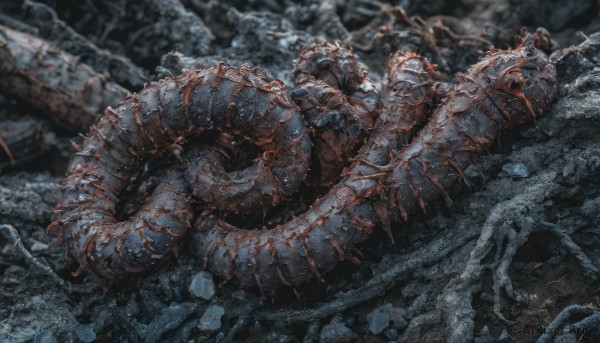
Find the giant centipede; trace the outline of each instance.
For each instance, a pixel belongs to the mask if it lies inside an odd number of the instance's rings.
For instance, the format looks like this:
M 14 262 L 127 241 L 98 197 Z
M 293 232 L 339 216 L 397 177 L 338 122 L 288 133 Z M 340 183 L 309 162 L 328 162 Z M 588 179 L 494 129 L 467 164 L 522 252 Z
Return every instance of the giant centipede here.
M 184 235 L 191 234 L 190 250 L 212 272 L 243 287 L 272 292 L 281 287 L 299 285 L 314 277 L 319 278 L 342 260 L 355 260 L 352 250 L 379 226 L 391 234 L 390 220 L 407 220 L 412 213 L 427 210 L 427 204 L 441 197 L 450 202 L 450 191 L 457 182 L 469 183 L 463 171 L 496 140 L 501 131 L 532 120 L 550 107 L 556 92 L 556 72 L 546 55 L 535 47 L 533 36 L 526 34 L 516 49 L 492 51 L 462 74 L 456 74 L 456 82 L 433 112 L 424 127 L 412 138 L 416 127 L 427 118 L 435 91 L 427 61 L 411 53 L 396 52 L 389 59 L 381 101 L 366 75 L 345 48 L 326 44 L 308 48 L 297 63 L 296 88 L 292 93 L 312 128 L 308 128 L 298 108 L 288 99 L 280 82 L 269 78 L 260 69 L 225 67 L 184 73 L 181 77 L 160 81 L 107 110 L 103 118 L 90 131 L 71 161 L 56 210 L 56 220 L 48 229 L 58 229 L 71 254 L 81 266 L 109 279 L 125 278 L 148 271 L 170 254 Z M 306 211 L 290 221 L 269 230 L 244 230 L 209 212 L 193 213 L 193 203 L 202 202 L 221 210 L 240 212 L 254 211 L 286 199 L 303 182 L 311 154 L 310 131 L 320 140 L 315 132 L 328 130 L 345 142 L 365 134 L 371 135 L 339 177 L 339 181 Z M 246 137 L 264 150 L 255 165 L 240 171 L 229 172 L 219 169 L 211 177 L 195 176 L 199 163 L 192 161 L 215 160 L 206 149 L 190 148 L 186 141 L 210 128 Z M 136 214 L 123 221 L 115 220 L 115 207 L 124 188 L 148 157 L 185 149 L 181 156 L 192 160 L 166 170 L 153 194 Z M 350 150 L 346 146 L 335 159 L 343 161 Z M 357 127 L 357 135 L 347 134 L 351 126 Z M 314 109 L 324 109 L 333 114 L 325 116 Z M 352 141 L 352 149 L 361 144 L 357 141 Z

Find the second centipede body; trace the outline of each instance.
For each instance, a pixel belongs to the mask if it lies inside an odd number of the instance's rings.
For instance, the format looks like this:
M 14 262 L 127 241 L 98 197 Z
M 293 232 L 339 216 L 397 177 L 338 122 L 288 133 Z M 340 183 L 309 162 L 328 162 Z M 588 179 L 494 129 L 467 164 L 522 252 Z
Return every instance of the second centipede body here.
M 201 217 L 196 221 L 192 244 L 192 252 L 200 257 L 210 269 L 225 279 L 234 279 L 243 286 L 259 288 L 264 291 L 272 291 L 284 285 L 298 285 L 307 281 L 315 275 L 319 277 L 342 260 L 354 258 L 351 251 L 354 246 L 368 237 L 377 225 L 385 224 L 385 218 L 380 218 L 374 205 L 369 200 L 382 191 L 383 183 L 382 170 L 390 161 L 390 155 L 398 139 L 405 140 L 397 134 L 409 128 L 403 118 L 408 111 L 415 119 L 425 116 L 429 101 L 433 95 L 433 87 L 420 59 L 413 54 L 405 55 L 400 53 L 392 56 L 389 63 L 395 66 L 389 70 L 386 76 L 389 86 L 382 98 L 395 98 L 383 108 L 371 139 L 360 150 L 354 163 L 349 167 L 344 176 L 324 197 L 316 201 L 310 210 L 288 222 L 271 230 L 264 231 L 239 229 L 213 216 L 205 218 Z
M 302 101 L 315 94 L 316 105 L 330 110 L 337 107 L 322 102 L 336 98 L 335 104 L 352 108 L 364 119 L 366 113 L 378 120 L 374 125 L 350 118 L 349 124 L 372 134 L 333 188 L 301 215 L 270 230 L 243 230 L 208 212 L 197 215 L 189 248 L 211 271 L 242 286 L 271 292 L 285 285 L 294 286 L 327 272 L 341 260 L 353 258 L 352 249 L 380 226 L 390 232 L 390 218 L 400 217 L 404 219 L 438 197 L 450 198 L 449 189 L 464 176 L 462 172 L 478 154 L 493 143 L 500 131 L 532 119 L 539 113 L 548 110 L 555 94 L 555 71 L 545 55 L 534 48 L 532 36 L 527 35 L 520 46 L 513 50 L 492 52 L 457 79 L 426 125 L 408 146 L 415 128 L 425 119 L 435 90 L 426 62 L 413 54 L 397 53 L 390 58 L 381 105 L 376 105 L 375 92 L 351 82 L 351 90 L 343 93 L 345 81 L 333 86 L 331 75 L 337 80 L 352 80 L 351 75 L 366 79 L 352 63 L 337 65 L 323 51 L 346 56 L 347 51 L 329 47 L 311 48 L 301 60 L 299 70 L 334 70 L 326 73 L 301 72 L 294 98 L 304 110 L 311 109 Z M 189 228 L 194 197 L 214 208 L 238 212 L 252 211 L 278 202 L 291 194 L 307 172 L 310 145 L 303 120 L 282 92 L 282 86 L 258 72 L 235 68 L 220 67 L 160 83 L 131 98 L 107 113 L 83 144 L 71 163 L 53 228 L 61 227 L 71 253 L 82 265 L 107 278 L 116 278 L 147 270 L 167 255 Z M 125 224 L 114 220 L 114 207 L 125 184 L 148 156 L 180 148 L 186 139 L 208 128 L 218 128 L 247 136 L 265 151 L 253 168 L 234 173 L 216 172 L 218 178 L 194 175 L 207 162 L 219 159 L 198 155 L 184 165 L 187 169 L 170 168 L 158 194 Z M 315 114 L 312 125 L 336 122 Z

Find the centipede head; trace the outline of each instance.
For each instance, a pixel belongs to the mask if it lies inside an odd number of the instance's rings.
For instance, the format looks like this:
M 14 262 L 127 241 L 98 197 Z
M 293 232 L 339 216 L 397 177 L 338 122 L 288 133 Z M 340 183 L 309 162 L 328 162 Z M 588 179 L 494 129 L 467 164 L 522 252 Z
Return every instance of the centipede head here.
M 556 94 L 556 71 L 554 66 L 550 61 L 547 55 L 535 47 L 535 37 L 524 31 L 521 43 L 517 48 L 510 50 L 495 50 L 491 52 L 480 62 L 472 66 L 469 70 L 470 77 L 481 85 L 497 107 L 501 111 L 509 126 L 534 119 L 536 115 L 549 110 Z

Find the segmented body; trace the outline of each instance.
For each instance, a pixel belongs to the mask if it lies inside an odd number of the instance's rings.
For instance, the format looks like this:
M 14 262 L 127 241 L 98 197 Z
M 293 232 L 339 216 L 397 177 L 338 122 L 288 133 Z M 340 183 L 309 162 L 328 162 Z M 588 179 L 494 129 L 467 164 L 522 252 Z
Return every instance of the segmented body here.
M 284 285 L 297 285 L 326 272 L 343 259 L 354 259 L 351 250 L 379 226 L 390 231 L 390 221 L 398 215 L 406 220 L 410 214 L 442 195 L 449 201 L 449 190 L 461 179 L 468 183 L 462 172 L 480 153 L 491 145 L 501 130 L 534 118 L 536 114 L 549 109 L 555 93 L 555 71 L 545 55 L 534 48 L 532 36 L 526 36 L 523 43 L 515 50 L 493 52 L 461 75 L 415 139 L 407 146 L 417 124 L 425 118 L 435 90 L 427 71 L 428 65 L 414 55 L 398 53 L 391 56 L 377 122 L 372 129 L 358 118 L 372 112 L 376 92 L 344 91 L 344 82 L 327 82 L 332 74 L 337 80 L 366 79 L 358 67 L 346 68 L 344 63 L 330 65 L 326 74 L 299 72 L 295 98 L 306 112 L 307 95 L 318 100 L 315 107 L 332 109 L 327 100 L 335 97 L 343 107 L 352 102 L 352 95 L 370 99 L 346 116 L 347 124 L 372 133 L 334 187 L 304 213 L 287 223 L 270 230 L 242 230 L 207 212 L 199 214 L 194 226 L 190 248 L 211 271 L 244 287 L 257 287 L 264 291 L 272 291 Z M 127 222 L 117 223 L 114 219 L 114 209 L 119 193 L 143 160 L 154 153 L 166 150 L 207 127 L 220 127 L 251 136 L 265 151 L 261 173 L 249 173 L 259 178 L 251 182 L 246 173 L 236 178 L 254 186 L 235 191 L 229 175 L 223 182 L 227 189 L 219 195 L 203 194 L 201 183 L 215 183 L 213 179 L 189 177 L 196 194 L 205 202 L 217 200 L 215 207 L 234 211 L 247 210 L 274 203 L 290 194 L 305 173 L 310 148 L 302 120 L 281 92 L 262 76 L 256 82 L 248 69 L 220 69 L 191 74 L 153 86 L 111 110 L 91 133 L 71 163 L 59 206 L 56 227 L 62 227 L 71 252 L 80 263 L 109 278 L 146 270 L 168 253 L 188 228 L 192 201 L 177 168 L 171 168 L 159 194 Z M 311 57 L 335 47 L 312 47 L 299 64 L 298 70 L 313 70 L 322 58 Z M 320 126 L 317 113 L 308 119 L 315 126 Z M 271 181 L 260 183 L 269 172 L 275 176 Z M 346 56 L 347 50 L 337 50 L 333 55 Z M 271 158 L 283 150 L 292 154 Z M 340 72 L 328 73 L 341 65 Z M 161 96 L 169 100 L 157 103 Z M 275 137 L 273 146 L 268 137 Z M 276 184 L 283 179 L 289 183 Z
M 209 269 L 226 279 L 234 279 L 243 286 L 259 288 L 264 291 L 272 291 L 284 285 L 300 285 L 314 276 L 319 277 L 344 259 L 353 259 L 352 250 L 356 244 L 366 239 L 378 225 L 383 224 L 389 230 L 389 221 L 379 212 L 376 204 L 371 201 L 378 193 L 384 190 L 385 171 L 398 140 L 404 141 L 411 128 L 410 122 L 415 123 L 426 114 L 428 103 L 433 94 L 433 85 L 420 59 L 414 55 L 397 53 L 390 58 L 391 67 L 386 76 L 388 87 L 382 99 L 394 98 L 394 101 L 385 102 L 372 136 L 356 155 L 356 161 L 345 172 L 341 180 L 327 194 L 312 205 L 311 209 L 290 221 L 271 230 L 245 230 L 232 226 L 216 216 L 200 217 L 196 222 L 191 251 L 202 259 Z M 410 113 L 415 120 L 405 120 L 406 113 Z
M 82 266 L 110 279 L 146 271 L 169 254 L 190 227 L 193 219 L 191 188 L 184 179 L 181 167 L 170 170 L 140 210 L 126 221 L 116 221 L 116 206 L 124 189 L 141 170 L 141 164 L 152 156 L 173 150 L 180 150 L 185 141 L 207 129 L 216 128 L 247 136 L 264 150 L 260 162 L 249 168 L 227 174 L 227 179 L 210 180 L 231 191 L 215 195 L 205 194 L 223 208 L 230 206 L 255 207 L 257 203 L 273 204 L 291 193 L 300 185 L 307 171 L 311 145 L 303 119 L 294 104 L 289 101 L 280 83 L 265 76 L 261 70 L 246 67 L 234 68 L 222 65 L 217 68 L 188 73 L 177 79 L 164 80 L 145 89 L 106 111 L 104 117 L 94 126 L 71 160 L 56 211 L 57 219 L 49 229 L 60 228 L 71 254 Z M 237 187 L 244 184 L 244 192 L 239 192 Z M 253 181 L 248 175 L 261 177 Z M 205 187 L 200 183 L 193 187 Z
M 295 87 L 291 97 L 299 106 L 309 125 L 317 132 L 313 140 L 315 147 L 315 164 L 314 168 L 318 168 L 318 185 L 328 189 L 339 180 L 342 169 L 348 165 L 348 161 L 373 129 L 380 105 L 380 96 L 374 85 L 368 78 L 364 67 L 358 63 L 352 51 L 337 44 L 322 43 L 303 50 L 296 64 L 293 77 Z

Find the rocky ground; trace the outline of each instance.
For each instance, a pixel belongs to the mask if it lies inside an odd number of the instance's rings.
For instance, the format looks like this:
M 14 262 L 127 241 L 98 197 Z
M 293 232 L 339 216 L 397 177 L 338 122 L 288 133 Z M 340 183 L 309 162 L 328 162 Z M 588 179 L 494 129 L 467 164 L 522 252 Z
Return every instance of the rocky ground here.
M 16 91 L 17 86 L 2 84 L 0 95 L 0 168 L 0 342 L 168 342 L 592 342 L 600 341 L 600 34 L 600 2 L 579 0 L 523 1 L 402 1 L 392 4 L 367 0 L 337 1 L 234 1 L 163 0 L 73 1 L 48 0 L 43 2 L 7 1 L 0 3 L 0 25 L 37 36 L 91 67 L 114 92 L 140 90 L 144 83 L 202 65 L 212 66 L 223 60 L 235 65 L 245 63 L 262 67 L 271 75 L 291 86 L 290 75 L 299 51 L 316 41 L 338 41 L 351 45 L 375 82 L 380 82 L 388 54 L 401 48 L 424 54 L 448 76 L 464 70 L 490 48 L 508 48 L 523 25 L 531 31 L 544 26 L 555 41 L 550 53 L 558 71 L 559 95 L 551 111 L 530 124 L 504 134 L 479 162 L 482 174 L 474 167 L 466 170 L 474 185 L 455 196 L 451 207 L 443 202 L 432 204 L 427 215 L 415 216 L 406 223 L 394 223 L 394 245 L 382 230 L 360 246 L 362 264 L 343 263 L 325 276 L 325 283 L 314 280 L 299 288 L 283 290 L 273 298 L 264 298 L 256 291 L 241 290 L 211 275 L 183 248 L 176 259 L 142 279 L 112 285 L 89 273 L 73 276 L 77 266 L 44 229 L 50 222 L 71 150 L 70 142 L 85 123 L 65 121 L 60 112 Z M 99 88 L 95 101 L 107 94 L 107 88 Z M 270 213 L 274 221 L 285 214 Z

